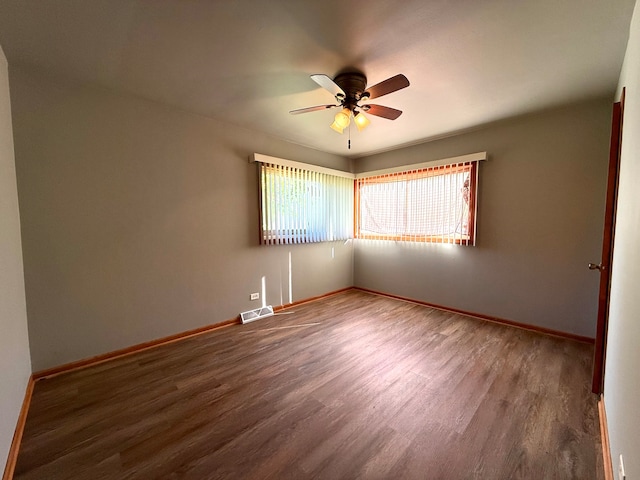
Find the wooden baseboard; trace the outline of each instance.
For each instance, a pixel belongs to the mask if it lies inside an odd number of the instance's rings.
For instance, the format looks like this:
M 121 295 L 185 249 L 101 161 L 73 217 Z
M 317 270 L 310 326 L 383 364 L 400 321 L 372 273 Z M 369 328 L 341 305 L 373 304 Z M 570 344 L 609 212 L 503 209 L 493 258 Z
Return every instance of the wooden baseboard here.
M 347 287 L 342 289 L 337 290 L 318 296 L 312 297 L 298 301 L 293 302 L 288 304 L 274 307 L 274 312 L 275 312 L 291 308 L 300 305 L 308 303 L 322 299 L 332 296 L 354 289 L 354 287 Z
M 25 394 L 12 441 L 5 466 L 2 480 L 12 480 L 14 473 L 17 459 L 23 434 L 27 416 L 29 410 L 35 382 L 33 375 L 31 375 L 27 384 Z
M 36 381 L 45 378 L 50 378 L 62 374 L 103 363 L 108 361 L 137 353 L 146 350 L 178 341 L 225 327 L 232 325 L 241 324 L 240 318 L 237 318 L 212 325 L 180 333 L 148 342 L 146 342 L 122 349 L 114 351 L 54 367 L 34 373 L 33 377 Z M 294 302 L 290 304 L 274 307 L 274 312 L 294 307 L 295 306 L 314 301 L 344 292 L 353 288 L 352 286 L 317 296 Z
M 241 324 L 240 320 L 237 318 L 212 325 L 176 334 L 103 354 L 39 371 L 33 374 L 34 381 L 54 376 L 95 365 L 146 350 L 171 343 L 232 325 Z M 388 297 L 465 315 L 485 320 L 552 335 L 588 343 L 594 343 L 594 339 L 517 322 L 486 315 L 443 306 L 400 296 L 359 287 L 348 287 L 299 301 L 288 304 L 274 307 L 275 312 L 283 310 L 331 296 L 350 290 L 358 290 L 369 293 Z
M 352 287 L 356 290 L 409 302 L 434 308 L 441 310 L 460 314 L 491 322 L 498 323 L 526 330 L 533 331 L 544 334 L 568 339 L 585 343 L 594 344 L 595 340 L 592 338 L 546 328 L 505 319 L 488 315 L 471 312 L 459 309 L 435 304 L 418 300 L 359 287 Z
M 45 378 L 50 378 L 62 374 L 103 363 L 114 359 L 123 357 L 171 343 L 233 325 L 241 324 L 238 318 L 195 329 L 132 346 L 85 359 L 65 364 L 37 372 L 32 375 L 36 381 Z
M 604 401 L 604 398 L 601 394 L 598 403 L 599 420 L 601 439 L 605 480 L 614 480 L 613 467 L 612 463 L 608 431 L 608 426 L 606 417 L 606 413 Z

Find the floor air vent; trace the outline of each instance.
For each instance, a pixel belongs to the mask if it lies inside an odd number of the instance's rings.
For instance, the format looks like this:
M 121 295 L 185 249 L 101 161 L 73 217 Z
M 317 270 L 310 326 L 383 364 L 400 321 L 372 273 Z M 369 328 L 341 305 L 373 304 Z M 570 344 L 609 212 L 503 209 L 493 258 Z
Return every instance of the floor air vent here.
M 248 311 L 240 313 L 242 323 L 245 324 L 256 320 L 274 315 L 274 312 L 272 306 L 267 306 Z

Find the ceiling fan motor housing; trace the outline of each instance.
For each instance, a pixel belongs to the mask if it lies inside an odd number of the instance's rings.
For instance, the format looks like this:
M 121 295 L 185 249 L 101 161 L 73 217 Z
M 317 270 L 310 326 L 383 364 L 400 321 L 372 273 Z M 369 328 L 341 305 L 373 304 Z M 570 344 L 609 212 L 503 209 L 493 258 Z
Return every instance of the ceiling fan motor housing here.
M 336 97 L 337 104 L 320 105 L 298 109 L 290 111 L 291 114 L 298 114 L 324 110 L 337 107 L 341 107 L 356 116 L 360 111 L 391 120 L 395 120 L 402 114 L 401 110 L 374 104 L 367 103 L 359 106 L 358 102 L 383 96 L 407 87 L 411 84 L 404 75 L 398 74 L 367 88 L 367 77 L 360 71 L 351 69 L 346 71 L 339 72 L 334 79 L 322 74 L 311 75 L 312 80 Z
M 334 82 L 345 92 L 346 96 L 344 99 L 336 97 L 336 99 L 345 107 L 353 110 L 357 106 L 357 102 L 368 95 L 363 96 L 367 83 L 366 75 L 356 72 L 350 72 L 348 73 L 341 73 L 335 77 Z

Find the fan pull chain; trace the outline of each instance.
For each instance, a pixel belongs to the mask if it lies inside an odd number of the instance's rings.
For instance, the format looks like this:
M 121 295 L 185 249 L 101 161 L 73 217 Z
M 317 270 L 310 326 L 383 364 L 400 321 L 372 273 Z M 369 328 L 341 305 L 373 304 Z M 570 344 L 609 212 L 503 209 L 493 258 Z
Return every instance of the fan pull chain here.
M 348 149 L 352 148 L 351 147 L 351 141 L 350 137 L 351 129 L 351 123 L 349 123 L 348 130 Z

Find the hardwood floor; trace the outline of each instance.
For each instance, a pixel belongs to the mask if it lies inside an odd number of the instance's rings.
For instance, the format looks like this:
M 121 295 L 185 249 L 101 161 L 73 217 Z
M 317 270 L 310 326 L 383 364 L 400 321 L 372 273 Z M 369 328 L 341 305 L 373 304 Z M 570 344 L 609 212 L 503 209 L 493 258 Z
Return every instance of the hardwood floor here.
M 36 383 L 16 468 L 15 479 L 420 479 L 601 479 L 602 467 L 596 397 L 589 392 L 593 346 L 458 315 L 357 291 L 348 291 L 248 325 L 233 326 Z

